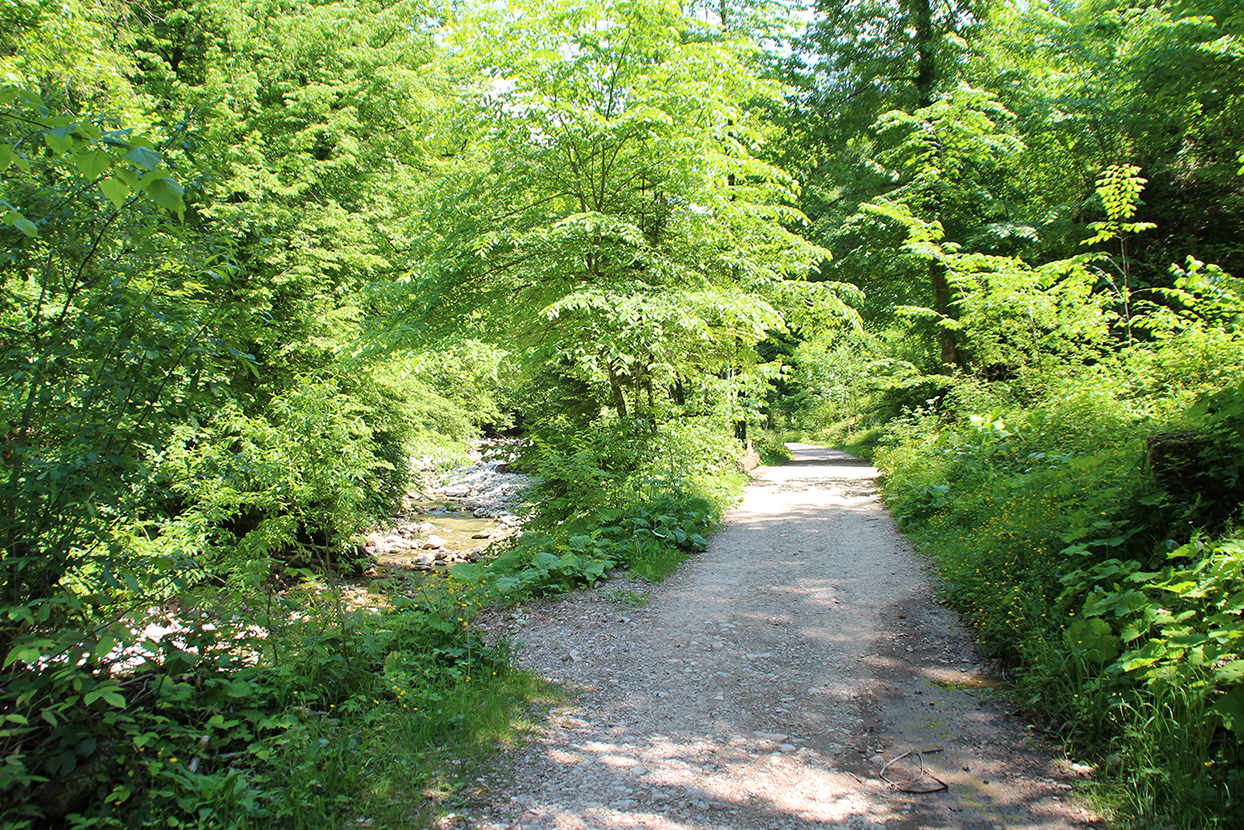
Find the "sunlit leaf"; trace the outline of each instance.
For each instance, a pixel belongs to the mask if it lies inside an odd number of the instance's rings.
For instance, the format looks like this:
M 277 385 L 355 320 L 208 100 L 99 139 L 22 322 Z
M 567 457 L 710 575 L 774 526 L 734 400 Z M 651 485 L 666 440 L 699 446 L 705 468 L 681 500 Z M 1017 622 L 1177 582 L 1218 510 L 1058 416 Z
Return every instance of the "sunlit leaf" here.
M 13 219 L 13 226 L 15 227 L 28 237 L 34 237 L 38 235 L 38 230 L 35 224 L 20 214 Z
M 89 152 L 76 155 L 74 160 L 82 174 L 88 178 L 94 179 L 112 166 L 112 157 L 102 150 L 94 150 Z

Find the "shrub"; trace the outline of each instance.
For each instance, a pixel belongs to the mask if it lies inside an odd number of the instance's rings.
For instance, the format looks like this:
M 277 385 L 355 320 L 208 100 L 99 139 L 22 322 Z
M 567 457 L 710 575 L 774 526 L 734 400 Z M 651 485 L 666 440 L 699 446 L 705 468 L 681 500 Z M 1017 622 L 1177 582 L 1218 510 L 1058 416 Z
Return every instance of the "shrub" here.
M 456 566 L 458 577 L 483 582 L 491 595 L 512 600 L 533 594 L 565 591 L 596 582 L 615 566 L 629 566 L 636 575 L 655 580 L 668 576 L 683 558 L 708 546 L 705 534 L 740 490 L 745 479 L 736 466 L 742 448 L 723 419 L 683 418 L 659 422 L 605 417 L 594 422 L 589 429 L 573 432 L 565 421 L 556 421 L 533 435 L 519 462 L 540 481 L 534 494 L 537 511 L 509 550 L 484 566 Z
M 172 820 L 205 827 L 246 826 L 253 821 L 314 827 L 338 823 L 347 810 L 357 815 L 359 793 L 370 786 L 362 774 L 370 759 L 366 733 L 399 722 L 438 742 L 472 725 L 460 712 L 444 713 L 462 685 L 504 675 L 509 661 L 504 645 L 489 650 L 467 624 L 476 606 L 457 585 L 433 585 L 412 600 L 396 596 L 391 611 L 348 611 L 324 584 L 309 580 L 287 593 L 267 592 L 266 603 L 257 605 L 255 588 L 197 594 L 213 611 L 181 610 L 183 629 L 153 644 L 130 632 L 124 620 L 79 633 L 76 643 L 63 629 L 59 642 L 29 638 L 7 659 L 0 747 L 7 761 L 0 769 L 0 789 L 6 800 L 0 819 L 15 828 L 76 813 L 96 827 L 165 827 Z
M 1158 408 L 1122 397 L 1103 368 L 1100 382 L 1084 381 L 1047 398 L 1040 406 L 979 414 L 948 425 L 926 410 L 896 421 L 877 456 L 890 508 L 924 550 L 938 557 L 948 599 L 966 615 L 987 648 L 1014 668 L 1024 700 L 1085 751 L 1112 754 L 1125 762 L 1114 775 L 1134 796 L 1136 809 L 1151 815 L 1224 816 L 1239 812 L 1237 789 L 1244 763 L 1239 737 L 1244 732 L 1240 546 L 1230 538 L 1213 538 L 1205 528 L 1229 529 L 1238 516 L 1239 390 L 1235 386 L 1201 399 L 1164 423 L 1144 417 Z M 1193 486 L 1178 486 L 1149 467 L 1145 437 L 1170 433 L 1202 437 L 1190 443 Z M 1166 393 L 1187 401 L 1186 392 L 1177 388 Z

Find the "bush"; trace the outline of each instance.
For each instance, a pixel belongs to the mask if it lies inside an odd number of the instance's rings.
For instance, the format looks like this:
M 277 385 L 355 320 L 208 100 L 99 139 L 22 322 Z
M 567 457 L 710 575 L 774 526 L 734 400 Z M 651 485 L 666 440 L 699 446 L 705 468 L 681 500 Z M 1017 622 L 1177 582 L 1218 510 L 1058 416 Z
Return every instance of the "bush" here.
M 391 511 L 405 477 L 382 457 L 365 418 L 368 413 L 330 379 L 308 378 L 294 390 L 273 400 L 264 415 L 250 417 L 228 403 L 209 426 L 179 428 L 179 441 L 168 450 L 165 472 L 186 508 L 168 524 L 164 545 L 194 553 L 200 568 L 224 575 L 250 563 L 278 559 L 293 567 L 318 566 L 352 570 L 356 561 L 354 538 L 378 513 Z
M 556 421 L 532 437 L 519 462 L 540 481 L 534 494 L 537 510 L 512 548 L 484 566 L 457 565 L 453 571 L 460 578 L 482 582 L 491 596 L 511 601 L 534 594 L 566 591 L 596 582 L 615 566 L 626 566 L 643 579 L 660 580 L 689 555 L 707 547 L 706 533 L 741 489 L 745 479 L 736 465 L 743 448 L 722 419 L 686 418 L 654 423 L 642 420 L 602 418 L 583 431 L 570 431 L 565 421 Z
M 185 629 L 148 644 L 122 621 L 58 641 L 27 639 L 8 660 L 4 690 L 5 721 L 0 740 L 7 761 L 0 769 L 0 789 L 8 802 L 0 817 L 11 828 L 77 814 L 97 827 L 163 827 L 176 820 L 203 827 L 244 827 L 257 820 L 283 826 L 330 826 L 359 812 L 358 795 L 372 785 L 362 775 L 370 761 L 367 734 L 397 722 L 436 742 L 474 726 L 460 711 L 444 713 L 465 683 L 484 684 L 507 673 L 508 655 L 503 645 L 489 650 L 466 624 L 472 605 L 458 585 L 433 585 L 414 600 L 396 596 L 389 611 L 349 611 L 321 584 L 311 580 L 284 594 L 268 593 L 265 604 L 255 607 L 256 590 L 202 592 L 197 595 L 212 612 L 184 608 L 178 615 Z
M 1124 399 L 1103 368 L 1100 381 L 1083 381 L 1035 407 L 993 411 L 950 424 L 924 410 L 892 423 L 887 443 L 876 453 L 891 510 L 922 548 L 938 558 L 948 600 L 965 614 L 986 647 L 1015 670 L 1024 700 L 1083 750 L 1124 760 L 1117 775 L 1146 814 L 1194 817 L 1208 822 L 1240 811 L 1237 789 L 1244 767 L 1240 738 L 1244 733 L 1244 633 L 1239 542 L 1205 535 L 1214 529 L 1226 533 L 1240 517 L 1238 481 L 1240 390 L 1234 386 L 1189 406 L 1186 390 L 1167 389 L 1186 406 L 1169 421 L 1152 421 L 1147 413 L 1170 410 L 1144 399 Z M 1153 444 L 1146 436 L 1201 435 L 1191 443 L 1194 486 L 1178 487 L 1149 467 Z

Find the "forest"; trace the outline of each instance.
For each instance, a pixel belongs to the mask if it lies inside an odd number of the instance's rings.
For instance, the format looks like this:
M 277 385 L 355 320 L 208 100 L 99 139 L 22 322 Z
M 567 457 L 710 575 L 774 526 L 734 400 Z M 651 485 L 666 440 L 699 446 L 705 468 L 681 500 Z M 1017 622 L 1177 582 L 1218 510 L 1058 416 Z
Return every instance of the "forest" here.
M 506 643 L 484 643 L 474 615 L 594 583 L 618 567 L 656 581 L 694 554 L 747 481 L 737 464 L 747 441 L 774 463 L 793 439 L 845 447 L 878 465 L 889 510 L 943 575 L 943 596 L 1012 676 L 1015 700 L 1053 739 L 1098 769 L 1085 794 L 1122 828 L 1237 828 L 1244 808 L 1244 279 L 1244 86 L 1244 7 L 1229 0 L 235 0 L 0 0 L 0 827 L 26 828 L 422 827 L 471 796 L 476 770 L 558 691 L 513 668 Z M 425 477 L 458 465 L 480 437 L 512 441 L 515 468 L 534 476 L 523 532 L 483 559 L 414 579 L 374 580 L 367 606 L 346 603 L 342 587 L 369 571 L 362 541 Z M 173 614 L 184 624 L 180 637 L 151 638 L 144 625 Z

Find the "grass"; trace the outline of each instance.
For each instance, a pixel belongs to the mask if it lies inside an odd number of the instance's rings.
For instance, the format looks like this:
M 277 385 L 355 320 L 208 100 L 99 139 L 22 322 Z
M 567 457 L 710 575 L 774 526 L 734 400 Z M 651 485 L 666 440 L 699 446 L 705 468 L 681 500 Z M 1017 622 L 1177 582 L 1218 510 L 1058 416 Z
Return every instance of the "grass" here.
M 368 820 L 371 828 L 403 828 L 431 826 L 439 815 L 479 803 L 496 781 L 498 753 L 521 746 L 535 725 L 542 710 L 563 700 L 561 691 L 525 672 L 510 671 L 476 682 L 457 684 L 444 690 L 432 711 L 416 713 L 390 704 L 368 714 L 359 723 L 369 736 L 354 759 L 354 769 L 361 775 L 357 802 L 339 818 Z
M 666 544 L 647 544 L 640 547 L 638 552 L 631 558 L 630 575 L 654 583 L 660 582 L 677 571 L 678 567 L 690 557 L 690 553 Z
M 648 604 L 651 598 L 651 591 L 636 591 L 624 588 L 617 588 L 612 590 L 605 592 L 604 596 L 617 604 L 636 609 L 644 607 Z

